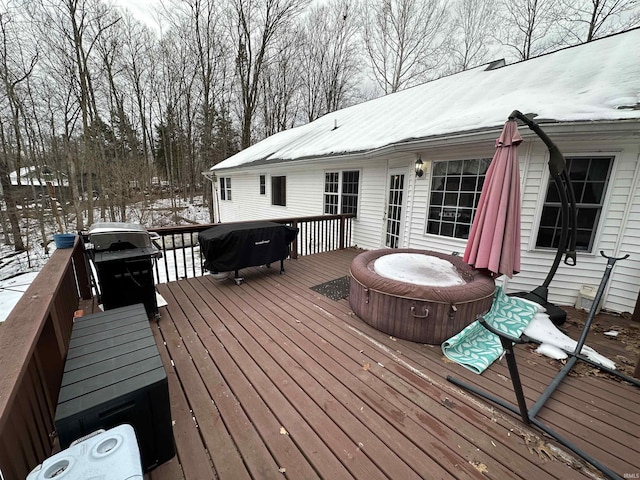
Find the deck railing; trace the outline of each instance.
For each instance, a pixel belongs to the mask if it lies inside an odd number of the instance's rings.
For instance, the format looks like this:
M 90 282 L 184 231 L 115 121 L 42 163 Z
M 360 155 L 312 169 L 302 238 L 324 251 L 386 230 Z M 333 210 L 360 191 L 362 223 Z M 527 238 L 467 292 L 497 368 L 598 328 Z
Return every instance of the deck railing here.
M 91 298 L 84 255 L 77 240 L 73 248 L 56 250 L 7 318 L 0 326 L 0 433 L 0 469 L 5 480 L 23 480 L 37 464 L 50 455 L 55 441 L 53 419 L 72 327 L 74 311 L 78 308 L 80 298 Z
M 157 242 L 163 254 L 162 258 L 157 261 L 155 271 L 156 282 L 160 283 L 199 276 L 204 273 L 202 265 L 204 260 L 201 256 L 197 238 L 198 233 L 220 224 L 207 224 L 175 227 L 163 227 L 151 230 L 157 233 L 161 237 Z M 300 230 L 291 247 L 291 258 L 295 259 L 299 256 L 346 248 L 352 246 L 352 222 L 355 215 L 350 214 L 330 215 L 276 219 L 270 221 L 288 225 Z M 232 222 L 240 225 L 246 222 Z
M 90 300 L 92 293 L 82 244 L 77 239 L 73 248 L 56 250 L 6 320 L 0 324 L 0 458 L 0 471 L 4 480 L 23 480 L 32 469 L 52 454 L 55 443 L 54 416 L 75 312 L 81 299 Z M 351 247 L 353 215 L 325 216 L 272 220 L 299 228 L 299 233 L 292 246 L 291 257 Z M 195 225 L 182 227 L 167 227 L 155 229 L 161 237 L 159 242 L 163 252 L 156 275 L 164 269 L 163 282 L 202 274 L 201 261 L 197 240 L 197 233 L 214 225 Z

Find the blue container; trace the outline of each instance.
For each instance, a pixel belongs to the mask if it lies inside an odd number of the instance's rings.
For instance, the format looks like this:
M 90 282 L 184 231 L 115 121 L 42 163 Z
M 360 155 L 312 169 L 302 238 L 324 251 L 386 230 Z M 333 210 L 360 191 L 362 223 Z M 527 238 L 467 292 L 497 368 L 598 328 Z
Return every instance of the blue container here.
M 76 235 L 68 233 L 63 233 L 61 234 L 54 234 L 54 241 L 57 249 L 62 249 L 71 248 L 73 247 Z

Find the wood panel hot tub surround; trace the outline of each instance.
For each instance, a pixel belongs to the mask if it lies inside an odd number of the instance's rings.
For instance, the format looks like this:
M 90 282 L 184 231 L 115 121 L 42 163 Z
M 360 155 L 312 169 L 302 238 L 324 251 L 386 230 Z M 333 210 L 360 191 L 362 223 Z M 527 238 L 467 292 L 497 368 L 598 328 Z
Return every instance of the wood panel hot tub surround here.
M 416 342 L 431 344 L 439 344 L 457 333 L 474 321 L 477 317 L 490 309 L 496 284 L 492 279 L 471 267 L 459 257 L 426 250 L 408 249 L 382 249 L 362 253 L 353 260 L 350 269 L 350 284 L 349 303 L 354 312 L 364 321 L 378 330 L 396 337 Z M 444 287 L 422 286 L 381 277 L 373 270 L 373 264 L 377 258 L 394 253 L 409 253 L 429 255 L 451 262 L 466 283 L 458 286 Z

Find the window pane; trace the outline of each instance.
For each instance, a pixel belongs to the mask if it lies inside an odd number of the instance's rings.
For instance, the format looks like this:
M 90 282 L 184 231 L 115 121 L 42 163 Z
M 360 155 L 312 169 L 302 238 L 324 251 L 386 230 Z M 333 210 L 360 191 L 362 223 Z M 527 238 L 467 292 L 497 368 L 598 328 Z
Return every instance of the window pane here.
M 606 181 L 608 177 L 611 165 L 612 158 L 601 158 L 597 157 L 592 160 L 588 174 L 588 179 L 594 181 Z
M 444 187 L 445 177 L 438 177 L 434 176 L 432 179 L 432 183 L 431 187 L 432 191 L 443 191 Z
M 433 165 L 433 175 L 436 176 L 443 176 L 446 174 L 447 170 L 447 162 L 434 162 Z
M 266 176 L 264 175 L 260 175 L 259 180 L 259 189 L 260 195 L 265 195 L 266 193 Z
M 458 176 L 453 177 L 449 176 L 446 181 L 446 190 L 449 191 L 455 191 L 457 192 L 460 188 L 461 178 Z
M 444 197 L 443 193 L 437 192 L 432 192 L 431 197 L 431 205 L 442 205 L 443 203 Z
M 587 182 L 585 186 L 584 194 L 582 199 L 582 203 L 598 204 L 602 203 L 605 187 L 605 182 Z
M 462 168 L 463 162 L 461 161 L 449 161 L 451 162 L 447 162 L 447 175 L 455 175 L 459 176 L 462 172 Z
M 577 180 L 586 180 L 589 169 L 590 159 L 588 158 L 578 159 L 580 158 L 572 158 L 569 164 L 569 176 L 572 181 Z
M 545 200 L 549 203 L 558 203 L 560 202 L 560 198 L 556 185 L 553 181 L 550 180 L 550 183 L 548 187 L 547 196 L 547 200 Z
M 540 227 L 536 243 L 537 246 L 551 248 L 553 245 L 553 237 L 555 229 L 553 228 L 546 228 Z
M 454 229 L 454 223 L 446 222 L 442 222 L 441 224 L 441 228 L 440 235 L 448 236 L 453 237 Z
M 470 160 L 464 160 L 463 163 L 463 174 L 466 175 L 470 175 L 474 177 L 476 177 L 478 173 L 479 166 L 479 162 L 480 163 L 478 159 L 472 159 Z

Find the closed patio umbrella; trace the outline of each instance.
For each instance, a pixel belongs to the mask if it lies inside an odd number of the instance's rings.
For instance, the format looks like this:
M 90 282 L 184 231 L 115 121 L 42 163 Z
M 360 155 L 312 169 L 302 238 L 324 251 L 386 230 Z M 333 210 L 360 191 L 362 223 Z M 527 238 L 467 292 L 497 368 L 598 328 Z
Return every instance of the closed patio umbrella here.
M 520 271 L 520 182 L 517 147 L 522 141 L 518 129 L 516 120 L 508 120 L 504 126 L 501 135 L 496 141 L 496 152 L 488 169 L 464 254 L 463 260 L 479 270 L 485 270 L 494 278 L 505 274 L 510 278 Z

